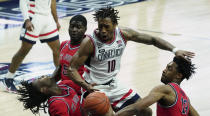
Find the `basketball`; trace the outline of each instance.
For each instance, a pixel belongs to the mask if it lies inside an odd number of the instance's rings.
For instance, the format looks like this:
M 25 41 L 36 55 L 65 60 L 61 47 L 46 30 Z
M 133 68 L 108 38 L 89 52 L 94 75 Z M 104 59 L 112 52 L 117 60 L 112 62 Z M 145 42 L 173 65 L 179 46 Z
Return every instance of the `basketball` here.
M 84 99 L 84 109 L 88 112 L 89 112 L 93 115 L 103 115 L 108 112 L 110 105 L 110 103 L 108 97 L 104 94 L 106 93 L 98 92 L 99 91 L 91 93 Z

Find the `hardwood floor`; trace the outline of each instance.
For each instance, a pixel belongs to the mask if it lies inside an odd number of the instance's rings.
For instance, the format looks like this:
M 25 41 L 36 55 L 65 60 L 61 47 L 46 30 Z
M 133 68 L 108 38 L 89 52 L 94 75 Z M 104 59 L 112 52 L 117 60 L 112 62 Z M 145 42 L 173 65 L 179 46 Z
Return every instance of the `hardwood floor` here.
M 150 34 L 161 37 L 181 49 L 192 51 L 196 53 L 195 59 L 191 60 L 195 63 L 197 68 L 196 73 L 190 80 L 184 81 L 181 85 L 190 98 L 192 104 L 201 116 L 210 116 L 210 94 L 209 89 L 210 77 L 209 79 L 210 71 L 210 25 L 209 21 L 210 17 L 210 0 L 183 0 L 185 1 L 177 0 L 149 0 L 143 2 L 116 7 L 120 12 L 120 17 L 119 26 L 126 26 L 135 29 L 140 32 Z M 165 67 L 172 59 L 174 55 L 172 53 L 158 49 L 152 46 L 145 45 L 132 42 L 128 42 L 127 48 L 126 48 L 121 61 L 121 70 L 118 76 L 120 81 L 129 87 L 137 91 L 142 97 L 146 96 L 153 87 L 159 84 L 162 71 Z M 20 27 L 3 30 L 0 30 L 0 62 L 2 63 L 6 62 L 9 63 L 12 57 L 20 47 L 21 43 L 19 40 Z M 15 94 L 0 92 L 0 116 L 6 116 L 10 115 L 17 116 L 33 116 L 32 112 L 23 110 L 22 104 L 17 101 Z M 25 62 L 42 61 L 40 62 L 52 61 L 52 57 L 50 49 L 44 44 L 37 43 L 33 48 L 24 61 Z M 67 30 L 70 17 L 66 17 L 59 20 L 61 24 L 60 37 L 61 41 L 69 39 Z M 93 12 L 84 14 L 88 20 L 88 29 L 87 33 L 91 33 L 93 29 L 97 26 L 92 17 Z M 156 116 L 155 111 L 155 105 L 152 106 L 154 116 Z M 48 114 L 41 113 L 41 116 L 44 116 Z M 44 56 L 46 57 L 39 57 Z

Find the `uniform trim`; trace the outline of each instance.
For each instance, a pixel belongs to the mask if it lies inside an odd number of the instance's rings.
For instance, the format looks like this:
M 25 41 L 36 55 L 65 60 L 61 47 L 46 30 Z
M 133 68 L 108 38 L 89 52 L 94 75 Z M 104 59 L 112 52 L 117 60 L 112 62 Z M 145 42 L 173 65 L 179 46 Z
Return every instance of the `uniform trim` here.
M 171 86 L 174 91 L 176 95 L 176 99 L 174 103 L 173 104 L 168 106 L 164 106 L 159 103 L 157 104 L 161 107 L 166 108 L 170 108 L 174 106 L 174 104 L 175 106 L 178 100 L 178 95 L 176 90 L 173 85 L 169 84 L 167 85 Z
M 133 91 L 131 88 L 128 92 L 129 93 L 127 93 L 119 100 L 115 101 L 112 105 L 113 107 L 117 107 L 115 106 L 121 101 L 127 98 Z
M 41 37 L 43 36 L 47 36 L 54 33 L 58 31 L 57 27 L 56 29 L 50 32 L 43 34 L 38 35 Z
M 52 38 L 40 40 L 41 42 L 42 43 L 47 42 L 51 42 L 59 39 L 59 36 L 58 35 L 53 37 Z
M 68 47 L 71 51 L 72 50 L 79 48 L 80 48 L 80 44 L 79 44 L 75 47 L 71 47 L 71 44 L 69 42 Z
M 38 38 L 39 36 L 34 35 L 30 34 L 27 32 L 26 31 L 26 35 L 27 35 L 34 38 Z
M 31 10 L 27 11 L 32 14 L 35 14 L 35 12 Z
M 30 4 L 30 7 L 35 7 L 35 4 Z
M 125 45 L 127 44 L 127 41 L 124 36 L 121 30 L 122 29 L 119 29 L 120 35 L 122 38 Z
M 128 100 L 124 103 L 122 105 L 119 109 L 120 110 L 127 106 L 136 102 L 140 97 L 137 93 L 132 97 L 132 98 Z
M 67 44 L 68 46 L 69 40 L 65 41 L 64 42 L 63 47 L 62 45 L 63 41 L 61 44 L 60 48 L 60 52 L 64 49 Z
M 20 37 L 20 40 L 27 42 L 31 44 L 36 44 L 36 42 L 31 40 L 29 40 L 23 37 Z

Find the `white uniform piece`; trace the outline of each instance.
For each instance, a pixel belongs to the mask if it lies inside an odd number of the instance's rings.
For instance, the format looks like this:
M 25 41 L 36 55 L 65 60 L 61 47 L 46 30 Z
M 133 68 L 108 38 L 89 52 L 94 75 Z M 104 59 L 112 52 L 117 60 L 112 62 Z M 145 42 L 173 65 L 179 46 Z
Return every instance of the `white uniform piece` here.
M 26 31 L 26 30 L 23 25 L 23 27 L 21 33 L 21 40 L 24 40 L 33 44 L 36 43 L 37 40 L 41 40 L 39 41 L 44 42 L 52 41 L 58 39 L 58 33 L 57 26 L 53 17 L 51 13 L 51 0 L 20 0 L 20 8 L 22 12 L 24 18 L 25 19 L 23 20 L 30 19 L 34 27 L 34 30 L 32 31 Z
M 125 87 L 119 84 L 116 78 L 117 73 L 119 72 L 120 68 L 121 57 L 126 45 L 126 41 L 124 40 L 119 28 L 117 26 L 114 33 L 114 37 L 115 39 L 110 43 L 104 43 L 99 40 L 94 31 L 93 35 L 91 35 L 91 39 L 94 45 L 94 56 L 90 57 L 90 61 L 84 66 L 88 69 L 83 75 L 85 79 L 88 83 L 95 83 L 99 85 L 93 87 L 103 92 L 108 96 L 113 107 L 120 108 L 127 101 L 131 99 L 135 100 L 140 97 L 131 89 Z

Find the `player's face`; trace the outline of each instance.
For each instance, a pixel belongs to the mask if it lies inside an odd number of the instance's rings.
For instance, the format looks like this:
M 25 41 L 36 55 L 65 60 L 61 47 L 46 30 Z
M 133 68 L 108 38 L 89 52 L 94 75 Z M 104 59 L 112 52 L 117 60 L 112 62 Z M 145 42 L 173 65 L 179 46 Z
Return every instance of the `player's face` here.
M 98 19 L 98 23 L 99 35 L 101 40 L 106 42 L 113 39 L 115 30 L 116 24 L 113 24 L 111 18 L 100 18 Z
M 176 70 L 177 64 L 175 62 L 171 62 L 166 66 L 166 70 L 165 68 L 162 73 L 161 82 L 164 82 L 162 83 L 167 84 L 171 82 L 175 79 L 178 74 L 177 69 Z
M 32 85 L 40 91 L 41 91 L 41 88 L 46 87 L 47 87 L 51 86 L 52 82 L 52 80 L 50 76 L 43 76 L 39 78 L 32 83 Z
M 81 21 L 72 21 L 69 26 L 69 34 L 71 38 L 71 41 L 76 42 L 80 42 L 84 37 L 85 31 L 86 33 L 86 28 Z

